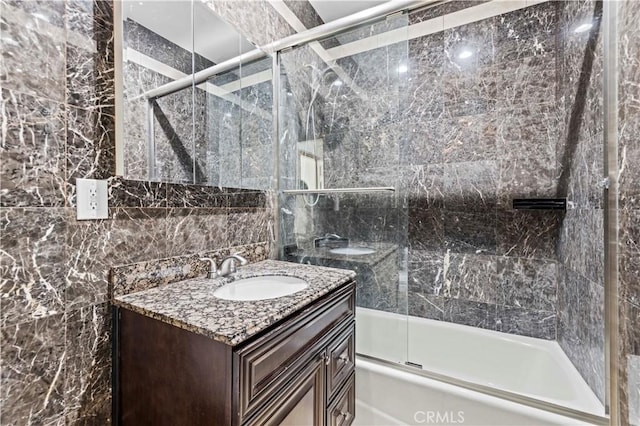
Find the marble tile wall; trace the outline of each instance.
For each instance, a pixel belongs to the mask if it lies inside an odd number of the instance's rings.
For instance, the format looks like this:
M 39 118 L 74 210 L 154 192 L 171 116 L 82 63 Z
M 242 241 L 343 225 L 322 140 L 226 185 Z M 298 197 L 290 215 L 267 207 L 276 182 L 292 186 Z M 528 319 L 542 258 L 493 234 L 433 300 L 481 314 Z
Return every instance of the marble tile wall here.
M 414 39 L 409 42 L 409 64 L 408 99 L 406 104 L 408 137 L 401 149 L 401 164 L 404 168 L 401 183 L 408 211 L 409 259 L 409 314 L 522 335 L 554 340 L 556 336 L 556 319 L 558 267 L 555 250 L 563 214 L 551 211 L 518 211 L 511 208 L 512 198 L 553 197 L 558 121 L 556 68 L 558 19 L 557 3 L 549 2 Z M 462 8 L 477 5 L 479 2 L 458 2 L 410 13 L 409 20 L 411 25 Z
M 261 242 L 263 253 L 272 236 L 271 195 L 258 191 L 128 180 L 114 177 L 114 172 L 113 3 L 101 0 L 21 1 L 0 1 L 3 59 L 0 63 L 2 131 L 0 178 L 0 231 L 2 235 L 0 269 L 0 363 L 1 367 L 0 392 L 2 423 L 7 425 L 48 424 L 109 424 L 111 420 L 111 309 L 108 299 L 108 276 L 111 266 L 175 256 Z M 103 221 L 75 221 L 75 178 L 109 179 L 110 218 Z
M 632 1 L 620 2 L 618 31 L 619 37 L 619 76 L 619 161 L 622 172 L 619 181 L 619 244 L 619 286 L 621 339 L 620 340 L 620 377 L 621 415 L 622 421 L 632 425 L 640 425 L 640 187 L 640 142 L 638 138 L 640 130 L 640 108 L 638 86 L 640 79 L 640 36 L 637 23 L 640 18 L 640 3 Z

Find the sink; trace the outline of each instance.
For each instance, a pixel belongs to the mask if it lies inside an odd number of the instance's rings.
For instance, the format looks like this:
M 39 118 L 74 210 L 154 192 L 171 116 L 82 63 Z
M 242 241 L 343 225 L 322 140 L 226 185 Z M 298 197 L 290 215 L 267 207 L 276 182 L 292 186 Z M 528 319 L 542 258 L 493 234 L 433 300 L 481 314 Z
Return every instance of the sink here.
M 376 250 L 370 248 L 362 247 L 343 247 L 339 248 L 331 249 L 329 253 L 348 255 L 363 255 L 372 254 L 376 252 Z
M 272 299 L 293 294 L 307 288 L 308 284 L 303 280 L 295 277 L 285 276 L 261 276 L 236 280 L 218 289 L 214 292 L 214 296 L 221 299 L 240 301 L 250 301 Z

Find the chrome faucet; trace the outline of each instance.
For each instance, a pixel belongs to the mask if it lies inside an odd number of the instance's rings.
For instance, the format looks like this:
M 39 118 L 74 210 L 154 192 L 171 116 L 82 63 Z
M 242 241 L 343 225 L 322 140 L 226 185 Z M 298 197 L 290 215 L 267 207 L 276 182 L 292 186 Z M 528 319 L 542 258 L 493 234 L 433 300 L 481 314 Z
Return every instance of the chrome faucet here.
M 241 266 L 248 265 L 248 260 L 241 256 L 240 257 L 240 253 L 236 253 L 225 257 L 222 261 L 219 268 L 216 262 L 216 258 L 212 258 L 204 257 L 199 259 L 202 261 L 207 261 L 211 264 L 209 270 L 207 274 L 207 278 L 212 279 L 226 276 L 232 273 L 236 272 L 237 268 L 236 263 L 236 259 Z

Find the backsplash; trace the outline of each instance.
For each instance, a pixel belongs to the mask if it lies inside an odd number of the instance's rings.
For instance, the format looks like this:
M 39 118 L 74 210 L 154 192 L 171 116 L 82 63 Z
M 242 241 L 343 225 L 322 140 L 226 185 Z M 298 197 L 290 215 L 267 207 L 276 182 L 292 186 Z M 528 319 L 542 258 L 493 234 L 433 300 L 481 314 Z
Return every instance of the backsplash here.
M 232 247 L 210 251 L 204 251 L 194 255 L 180 256 L 116 266 L 111 269 L 110 284 L 110 292 L 111 297 L 124 295 L 188 279 L 204 276 L 209 270 L 209 262 L 200 260 L 203 256 L 219 260 L 231 254 L 239 253 L 251 263 L 255 263 L 269 258 L 269 246 L 267 242 Z

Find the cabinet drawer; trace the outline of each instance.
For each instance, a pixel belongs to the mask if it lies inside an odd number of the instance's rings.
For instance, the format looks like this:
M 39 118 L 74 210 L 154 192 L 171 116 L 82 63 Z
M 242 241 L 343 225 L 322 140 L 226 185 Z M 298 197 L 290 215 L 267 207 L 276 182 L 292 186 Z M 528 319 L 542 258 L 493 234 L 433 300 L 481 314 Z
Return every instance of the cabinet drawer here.
M 325 339 L 331 331 L 350 321 L 353 321 L 355 309 L 355 295 L 354 284 L 350 283 L 327 297 L 314 304 L 293 319 L 284 323 L 265 335 L 258 338 L 234 353 L 234 369 L 239 375 L 239 393 L 237 403 L 237 411 L 241 419 L 248 417 L 273 395 L 313 358 L 312 347 Z
M 355 324 L 352 323 L 347 329 L 331 342 L 328 348 L 327 383 L 328 398 L 329 401 L 355 369 Z
M 334 402 L 330 404 L 327 410 L 327 426 L 348 426 L 352 424 L 355 418 L 355 372 L 352 372 L 346 383 L 339 392 Z

